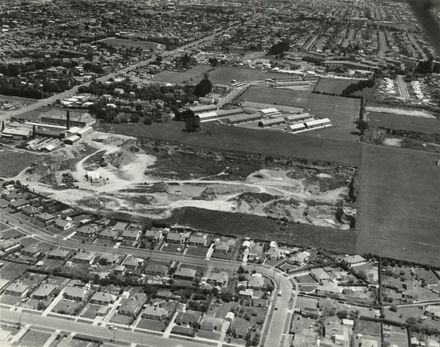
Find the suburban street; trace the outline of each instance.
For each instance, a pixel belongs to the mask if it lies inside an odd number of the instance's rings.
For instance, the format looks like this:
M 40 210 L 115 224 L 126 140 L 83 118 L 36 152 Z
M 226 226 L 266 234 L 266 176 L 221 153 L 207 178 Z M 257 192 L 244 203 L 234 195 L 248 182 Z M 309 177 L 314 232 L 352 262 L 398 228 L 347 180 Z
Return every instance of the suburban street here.
M 8 221 L 10 227 L 14 227 L 20 231 L 37 239 L 52 244 L 71 249 L 125 255 L 129 254 L 140 257 L 150 257 L 158 260 L 173 261 L 196 265 L 213 266 L 220 268 L 238 269 L 242 264 L 242 262 L 226 260 L 217 260 L 180 254 L 160 252 L 143 249 L 123 247 L 117 248 L 65 239 L 49 233 L 45 230 L 34 225 L 31 225 L 10 214 L 4 213 L 1 216 L 3 221 Z M 250 264 L 248 268 L 256 271 L 266 277 L 273 279 L 275 285 L 274 288 L 275 293 L 281 296 L 275 295 L 275 302 L 271 309 L 278 308 L 273 313 L 272 319 L 268 324 L 268 333 L 265 344 L 267 346 L 280 346 L 284 340 L 286 324 L 286 320 L 289 312 L 289 303 L 291 299 L 291 295 L 294 293 L 292 283 L 288 276 L 277 269 L 264 265 Z M 140 334 L 144 340 L 152 335 Z M 125 335 L 121 330 L 122 338 L 127 338 L 131 335 Z M 163 339 L 160 337 L 151 336 L 157 339 Z M 100 330 L 101 335 L 106 333 Z M 4 309 L 1 309 L 3 319 L 3 315 Z M 68 321 L 67 325 L 72 324 Z M 193 346 L 193 343 L 187 346 Z M 126 341 L 121 339 L 118 341 Z M 100 329 L 108 330 L 104 328 Z

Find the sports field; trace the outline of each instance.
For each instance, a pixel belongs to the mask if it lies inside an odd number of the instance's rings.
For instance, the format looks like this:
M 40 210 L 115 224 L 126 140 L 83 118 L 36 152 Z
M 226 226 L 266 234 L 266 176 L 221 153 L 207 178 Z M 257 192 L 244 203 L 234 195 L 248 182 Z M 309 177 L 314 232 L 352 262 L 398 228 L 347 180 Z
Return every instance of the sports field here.
M 186 133 L 182 131 L 183 123 L 171 121 L 167 123 L 147 125 L 139 124 L 135 127 L 128 124 L 113 124 L 106 130 L 120 134 L 141 137 L 145 137 L 160 140 L 204 147 L 226 151 L 239 151 L 264 154 L 274 156 L 279 155 L 312 160 L 331 161 L 358 166 L 360 157 L 359 144 L 345 141 L 339 141 L 306 136 L 295 136 L 291 134 L 278 132 L 275 137 L 273 132 L 256 130 L 215 124 L 203 124 L 201 133 Z
M 196 84 L 203 78 L 205 73 L 213 69 L 213 68 L 208 65 L 198 65 L 186 71 L 178 72 L 180 71 L 173 71 L 165 70 L 153 76 L 153 81 L 168 83 L 179 84 Z
M 439 212 L 440 198 L 438 187 L 440 180 L 440 169 L 434 162 L 439 159 L 438 155 L 425 152 L 367 145 L 362 145 L 362 156 L 360 198 L 360 213 L 358 217 L 358 223 L 360 230 L 357 245 L 357 253 L 372 253 L 387 257 L 439 266 L 440 240 L 440 216 Z
M 323 118 L 329 118 L 334 126 L 329 128 L 302 133 L 300 136 L 315 137 L 356 142 L 358 138 L 355 122 L 359 118 L 360 104 L 360 99 L 311 93 L 306 91 L 295 91 L 253 86 L 242 96 L 241 100 L 245 101 L 258 102 L 276 105 L 281 105 L 303 107 L 310 110 L 311 113 Z
M 159 50 L 162 45 L 154 42 L 142 41 L 117 38 L 107 38 L 97 41 L 99 42 L 114 46 L 132 48 L 130 47 L 135 48 L 139 47 L 146 50 L 152 49 L 155 50 Z
M 352 84 L 356 83 L 360 81 L 359 79 L 352 79 L 330 78 L 320 78 L 314 90 L 314 92 L 325 93 L 330 94 L 341 95 L 342 91 L 347 87 Z
M 412 116 L 375 112 L 367 112 L 367 120 L 370 126 L 375 127 L 382 127 L 397 130 L 402 130 L 409 131 L 420 132 L 428 134 L 440 134 L 440 119 L 432 119 Z

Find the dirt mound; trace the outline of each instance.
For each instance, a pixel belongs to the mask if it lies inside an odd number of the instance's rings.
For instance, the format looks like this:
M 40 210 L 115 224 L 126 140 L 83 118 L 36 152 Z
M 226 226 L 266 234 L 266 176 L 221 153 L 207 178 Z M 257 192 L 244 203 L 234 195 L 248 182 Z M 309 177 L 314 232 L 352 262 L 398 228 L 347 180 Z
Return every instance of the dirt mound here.
M 136 156 L 134 153 L 125 151 L 118 151 L 120 152 L 115 152 L 107 154 L 106 157 L 106 161 L 116 168 L 120 168 L 133 162 L 136 160 Z

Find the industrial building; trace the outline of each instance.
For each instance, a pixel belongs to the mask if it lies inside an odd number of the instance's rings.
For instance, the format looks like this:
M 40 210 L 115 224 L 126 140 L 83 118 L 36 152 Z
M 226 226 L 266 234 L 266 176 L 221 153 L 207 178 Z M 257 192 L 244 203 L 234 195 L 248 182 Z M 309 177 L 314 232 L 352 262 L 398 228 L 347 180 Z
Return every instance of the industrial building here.
M 276 125 L 282 124 L 286 122 L 284 118 L 285 117 L 275 117 L 277 118 L 266 119 L 262 119 L 258 124 L 259 127 L 264 127 L 262 128 L 270 127 Z
M 261 115 L 258 113 L 254 113 L 252 114 L 241 114 L 232 116 L 227 118 L 227 123 L 234 125 L 244 123 L 260 120 L 261 119 Z

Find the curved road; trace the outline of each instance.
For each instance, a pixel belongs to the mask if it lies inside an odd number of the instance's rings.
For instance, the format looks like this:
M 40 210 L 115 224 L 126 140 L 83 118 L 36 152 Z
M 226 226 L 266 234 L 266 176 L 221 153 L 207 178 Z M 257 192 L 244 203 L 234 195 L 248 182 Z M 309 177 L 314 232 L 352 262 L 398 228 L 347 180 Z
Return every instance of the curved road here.
M 168 261 L 175 261 L 190 264 L 198 265 L 213 266 L 221 268 L 238 269 L 243 263 L 236 261 L 206 259 L 204 258 L 179 254 L 159 252 L 144 249 L 123 247 L 117 248 L 110 247 L 61 238 L 49 233 L 43 229 L 22 221 L 15 216 L 7 213 L 2 213 L 2 219 L 8 218 L 9 225 L 16 228 L 26 234 L 31 235 L 37 239 L 48 243 L 72 249 L 78 249 L 90 251 L 124 255 L 132 255 L 140 257 L 148 257 Z M 293 285 L 287 275 L 277 269 L 263 265 L 256 265 L 252 264 L 251 267 L 264 276 L 273 279 L 275 284 L 275 293 L 281 292 L 281 296 L 276 297 L 274 305 L 277 309 L 273 311 L 273 315 L 271 321 L 267 324 L 268 332 L 264 345 L 270 347 L 279 347 L 284 340 L 288 330 L 290 322 L 286 322 L 288 315 L 290 318 L 289 305 L 291 301 L 292 294 L 297 293 L 293 289 Z M 120 341 L 125 341 L 126 335 L 131 333 L 121 331 L 122 335 Z M 2 318 L 5 317 L 5 308 L 0 308 Z M 148 339 L 151 335 L 141 334 L 144 340 Z M 69 322 L 72 326 L 73 331 L 76 331 L 77 325 Z M 101 336 L 102 332 L 100 329 L 96 336 Z M 130 342 L 137 341 L 137 337 L 132 337 L 136 340 Z

